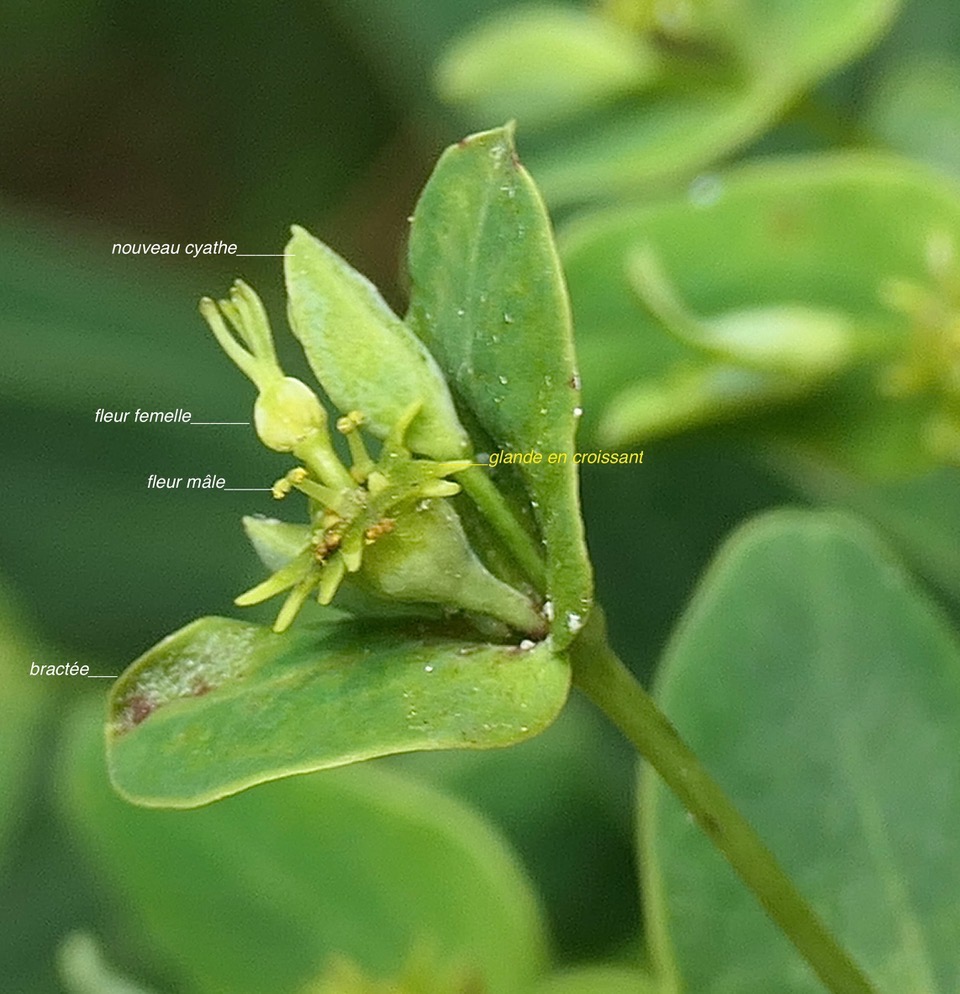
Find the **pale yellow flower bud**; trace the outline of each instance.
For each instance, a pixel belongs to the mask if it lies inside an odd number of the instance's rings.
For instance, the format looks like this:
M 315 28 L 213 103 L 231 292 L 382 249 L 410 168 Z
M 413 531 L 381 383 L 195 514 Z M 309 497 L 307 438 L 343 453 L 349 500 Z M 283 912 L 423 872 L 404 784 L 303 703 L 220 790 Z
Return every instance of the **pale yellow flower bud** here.
M 254 406 L 254 420 L 258 436 L 267 447 L 280 452 L 290 452 L 311 434 L 325 427 L 327 418 L 324 410 L 314 392 L 300 380 L 292 377 L 284 377 L 266 385 L 259 394 Z

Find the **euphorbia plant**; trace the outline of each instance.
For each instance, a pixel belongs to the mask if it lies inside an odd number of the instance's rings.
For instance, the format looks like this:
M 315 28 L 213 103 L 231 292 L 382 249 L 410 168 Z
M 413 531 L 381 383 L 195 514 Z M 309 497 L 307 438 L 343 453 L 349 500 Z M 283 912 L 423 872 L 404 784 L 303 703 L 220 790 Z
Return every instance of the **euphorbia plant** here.
M 777 862 L 608 646 L 601 611 L 593 605 L 592 582 L 579 510 L 574 445 L 581 407 L 568 301 L 544 206 L 516 155 L 510 127 L 471 136 L 445 152 L 417 206 L 410 233 L 411 302 L 404 321 L 392 313 L 373 286 L 324 245 L 297 227 L 285 254 L 290 324 L 336 416 L 335 425 L 351 455 L 346 463 L 329 432 L 329 416 L 315 389 L 283 373 L 266 313 L 252 288 L 237 282 L 228 300 L 204 300 L 200 308 L 222 347 L 256 386 L 255 425 L 262 442 L 297 462 L 273 487 L 276 498 L 306 497 L 306 515 L 297 524 L 250 517 L 246 530 L 271 576 L 236 599 L 243 606 L 283 593 L 287 596 L 272 628 L 224 618 L 202 618 L 164 640 L 130 667 L 112 692 L 107 736 L 109 766 L 116 789 L 133 802 L 152 807 L 196 807 L 267 780 L 413 750 L 509 746 L 539 732 L 555 720 L 573 682 L 603 709 L 654 766 L 832 991 L 864 993 L 873 989 L 779 868 Z M 540 454 L 541 458 L 490 466 L 485 456 L 496 451 Z

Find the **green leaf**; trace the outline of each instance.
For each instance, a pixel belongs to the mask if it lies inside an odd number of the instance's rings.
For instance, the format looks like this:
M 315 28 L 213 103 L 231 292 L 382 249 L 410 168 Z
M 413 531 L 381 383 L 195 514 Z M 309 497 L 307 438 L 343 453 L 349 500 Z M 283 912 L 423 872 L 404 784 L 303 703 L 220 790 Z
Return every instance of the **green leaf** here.
M 493 120 L 516 117 L 526 126 L 551 122 L 647 85 L 655 74 L 656 60 L 646 40 L 610 21 L 599 18 L 589 12 L 568 7 L 548 6 L 512 9 L 469 30 L 446 53 L 437 71 L 437 87 L 444 100 L 472 107 L 477 119 Z
M 892 368 L 914 348 L 914 329 L 906 315 L 890 306 L 888 289 L 893 281 L 909 281 L 932 290 L 937 284 L 930 271 L 930 246 L 939 239 L 960 245 L 960 189 L 922 166 L 878 156 L 839 155 L 792 159 L 743 167 L 694 186 L 687 194 L 654 205 L 597 214 L 569 227 L 561 243 L 575 311 L 588 412 L 587 429 L 604 445 L 644 444 L 654 437 L 810 395 L 811 400 L 785 409 L 781 418 L 756 423 L 766 436 L 872 478 L 902 475 L 931 468 L 940 458 L 924 444 L 925 427 L 938 400 L 934 393 L 893 396 L 885 386 Z M 857 360 L 852 371 L 810 394 L 814 380 L 800 367 L 796 376 L 752 370 L 709 355 L 660 326 L 636 292 L 634 266 L 638 247 L 654 250 L 681 301 L 698 316 L 771 313 L 798 306 L 841 322 L 848 360 Z
M 552 208 L 593 201 L 628 198 L 689 180 L 712 163 L 758 135 L 771 123 L 785 100 L 777 89 L 755 84 L 749 88 L 692 88 L 692 92 L 665 90 L 625 106 L 622 102 L 580 125 L 576 130 L 530 157 L 530 166 Z
M 526 994 L 541 966 L 546 942 L 535 899 L 521 869 L 501 839 L 472 812 L 435 791 L 368 765 L 275 783 L 198 811 L 148 811 L 128 805 L 111 791 L 103 767 L 100 715 L 88 709 L 75 715 L 62 751 L 62 794 L 67 815 L 89 854 L 126 903 L 127 914 L 168 962 L 168 972 L 179 976 L 177 988 L 195 994 L 299 994 L 303 983 L 324 971 L 333 955 L 347 956 L 375 976 L 396 976 L 414 948 L 428 948 L 445 960 L 477 970 L 491 994 Z M 263 710 L 257 722 L 267 729 Z
M 548 133 L 530 158 L 531 168 L 551 205 L 631 195 L 693 177 L 699 171 L 761 133 L 815 81 L 859 54 L 883 33 L 899 6 L 898 0 L 796 0 L 775 3 L 753 0 L 749 2 L 676 5 L 673 11 L 657 10 L 652 44 L 659 47 L 657 89 L 622 96 L 612 86 L 605 104 L 575 116 L 579 108 L 572 102 L 567 120 Z M 507 32 L 517 15 L 510 13 L 469 35 L 447 55 L 450 60 L 468 53 L 480 62 L 480 41 Z M 488 105 L 505 106 L 504 115 L 522 115 L 526 109 L 520 94 L 512 106 L 504 103 L 511 90 L 492 71 L 496 50 L 487 53 L 489 77 L 484 94 Z M 481 74 L 476 70 L 474 87 L 447 88 L 450 97 L 478 105 Z M 570 63 L 556 60 L 552 83 L 561 92 L 569 87 Z M 583 15 L 596 21 L 591 33 L 615 30 L 599 13 Z M 540 48 L 531 42 L 527 58 L 537 60 Z M 648 84 L 647 75 L 637 71 L 636 84 Z
M 849 360 L 852 338 L 848 320 L 838 312 L 787 304 L 769 307 L 737 309 L 704 320 L 690 311 L 677 296 L 654 254 L 642 249 L 627 262 L 633 288 L 650 312 L 657 317 L 665 329 L 686 344 L 718 360 L 760 372 L 784 374 L 798 378 L 816 378 L 840 370 Z
M 554 606 L 553 635 L 558 645 L 565 645 L 584 622 L 591 600 L 591 579 L 579 509 L 574 441 L 580 402 L 567 296 L 547 214 L 532 180 L 517 160 L 511 127 L 476 134 L 449 148 L 441 158 L 416 207 L 410 236 L 409 259 L 413 286 L 407 322 L 433 353 L 462 403 L 471 410 L 496 447 L 513 453 L 539 452 L 543 461 L 517 466 L 533 508 L 547 557 L 547 594 Z M 551 454 L 562 454 L 566 463 L 549 464 Z
M 960 129 L 956 126 L 960 116 L 960 64 L 954 59 L 927 56 L 914 58 L 881 75 L 864 115 L 864 125 L 890 146 L 900 152 L 941 167 L 955 175 L 960 174 Z
M 805 88 L 871 46 L 885 31 L 901 7 L 900 0 L 755 0 L 740 0 L 733 4 L 720 0 L 708 4 L 713 10 L 716 22 L 751 62 L 759 65 L 770 78 L 793 82 L 797 89 Z
M 389 761 L 403 772 L 422 778 L 484 812 L 516 846 L 550 914 L 550 929 L 556 958 L 563 963 L 589 960 L 636 942 L 639 924 L 639 893 L 623 883 L 634 877 L 632 795 L 635 770 L 634 755 L 617 741 L 617 733 L 582 695 L 572 695 L 559 718 L 541 735 L 507 750 L 411 753 Z
M 637 970 L 618 966 L 598 966 L 571 968 L 545 978 L 535 990 L 537 994 L 655 994 L 659 989 L 652 978 Z
M 815 499 L 845 506 L 866 517 L 883 531 L 909 561 L 910 565 L 951 597 L 955 604 L 960 605 L 960 546 L 956 539 L 960 532 L 960 468 L 944 467 L 913 478 L 879 483 L 866 483 L 855 476 L 807 461 L 780 460 L 777 465 L 801 492 Z
M 549 725 L 563 706 L 569 687 L 569 667 L 548 642 L 515 646 L 489 645 L 456 640 L 427 626 L 346 622 L 296 629 L 279 636 L 267 629 L 223 618 L 202 618 L 165 639 L 128 668 L 112 689 L 107 737 L 108 762 L 113 783 L 129 800 L 152 807 L 194 807 L 269 780 L 388 754 L 427 749 L 488 748 L 509 745 L 534 735 Z
M 952 840 L 960 814 L 960 646 L 944 620 L 875 538 L 854 520 L 832 513 L 780 511 L 749 524 L 730 540 L 711 567 L 669 647 L 658 681 L 657 697 L 679 730 L 755 826 L 838 938 L 882 991 L 953 992 L 960 978 L 960 860 Z M 650 932 L 657 960 L 689 990 L 712 992 L 767 990 L 795 994 L 824 990 L 658 779 L 645 775 L 640 809 Z
M 344 414 L 356 410 L 362 412 L 371 431 L 382 438 L 396 425 L 414 402 L 422 405 L 404 440 L 413 451 L 439 459 L 455 458 L 469 452 L 469 440 L 458 419 L 444 378 L 430 354 L 383 300 L 376 288 L 328 247 L 296 225 L 284 254 L 290 326 L 303 346 L 312 370 L 328 395 Z

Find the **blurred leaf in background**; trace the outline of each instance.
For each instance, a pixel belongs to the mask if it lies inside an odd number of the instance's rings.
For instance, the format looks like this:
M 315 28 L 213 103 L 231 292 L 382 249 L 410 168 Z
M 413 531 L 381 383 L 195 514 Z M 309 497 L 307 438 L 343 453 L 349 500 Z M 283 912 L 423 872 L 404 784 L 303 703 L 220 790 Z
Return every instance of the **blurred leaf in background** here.
M 924 422 L 942 401 L 937 391 L 889 396 L 883 374 L 910 345 L 910 318 L 890 305 L 885 292 L 891 281 L 911 280 L 936 292 L 936 275 L 929 270 L 932 242 L 960 242 L 960 187 L 911 163 L 884 158 L 819 156 L 748 165 L 655 205 L 595 214 L 567 228 L 561 243 L 574 305 L 587 400 L 585 424 L 598 440 L 609 445 L 638 444 L 672 432 L 727 418 L 738 410 L 752 418 L 760 407 L 784 400 L 782 383 L 792 378 L 794 394 L 812 394 L 800 418 L 792 407 L 773 429 L 788 441 L 868 477 L 900 476 L 934 468 L 938 453 L 923 448 Z M 782 352 L 782 371 L 731 351 L 725 356 L 672 332 L 655 316 L 636 283 L 635 252 L 649 248 L 656 254 L 681 300 L 700 315 L 727 315 L 728 328 L 738 319 L 743 340 L 765 342 L 773 360 Z M 849 321 L 849 349 L 859 360 L 856 371 L 821 388 L 798 361 L 814 346 L 811 321 L 818 313 L 833 313 Z M 774 346 L 758 318 L 785 305 L 809 313 Z
M 547 941 L 537 900 L 511 850 L 475 814 L 436 792 L 385 770 L 364 766 L 283 780 L 197 811 L 161 812 L 139 809 L 120 799 L 109 786 L 104 769 L 100 709 L 92 705 L 76 712 L 62 750 L 62 788 L 67 817 L 101 872 L 125 903 L 142 939 L 191 992 L 294 992 L 324 968 L 331 954 L 345 954 L 376 976 L 395 975 L 419 942 L 482 976 L 492 994 L 523 994 L 543 967 Z
M 688 180 L 712 162 L 728 155 L 770 126 L 810 85 L 859 54 L 880 36 L 898 8 L 897 0 L 846 0 L 829 3 L 813 0 L 785 4 L 705 2 L 632 3 L 614 2 L 594 6 L 590 13 L 561 5 L 540 8 L 535 16 L 520 6 L 470 30 L 449 49 L 438 72 L 438 86 L 445 99 L 465 105 L 472 123 L 508 111 L 524 124 L 554 123 L 535 145 L 529 163 L 552 206 L 640 195 Z M 527 78 L 527 85 L 514 96 L 514 80 Z M 569 71 L 575 51 L 580 72 Z M 524 58 L 523 47 L 536 55 Z
M 673 721 L 768 842 L 809 899 L 882 991 L 953 991 L 960 973 L 955 937 L 960 926 L 960 861 L 951 835 L 960 813 L 957 744 L 960 715 L 960 645 L 941 615 L 873 536 L 856 522 L 835 513 L 780 511 L 751 522 L 724 545 L 677 630 L 657 679 L 657 695 Z M 821 992 L 820 984 L 660 781 L 645 771 L 640 806 L 647 919 L 654 958 L 665 975 L 697 991 L 774 990 L 792 994 Z
M 940 56 L 921 58 L 905 63 L 879 79 L 864 121 L 865 127 L 892 148 L 930 163 L 956 175 L 960 175 L 960 135 L 957 123 L 960 118 L 960 63 Z

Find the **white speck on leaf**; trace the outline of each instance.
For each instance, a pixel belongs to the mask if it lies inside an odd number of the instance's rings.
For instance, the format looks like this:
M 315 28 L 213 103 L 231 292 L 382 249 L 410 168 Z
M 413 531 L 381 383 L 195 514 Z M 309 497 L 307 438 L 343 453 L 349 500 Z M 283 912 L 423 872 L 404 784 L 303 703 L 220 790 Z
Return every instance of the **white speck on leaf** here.
M 688 200 L 694 207 L 709 207 L 716 203 L 721 197 L 723 190 L 723 185 L 720 179 L 714 175 L 707 174 L 696 177 L 688 186 Z

